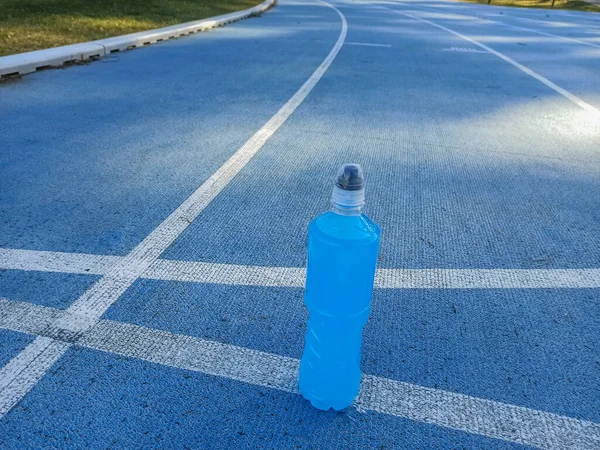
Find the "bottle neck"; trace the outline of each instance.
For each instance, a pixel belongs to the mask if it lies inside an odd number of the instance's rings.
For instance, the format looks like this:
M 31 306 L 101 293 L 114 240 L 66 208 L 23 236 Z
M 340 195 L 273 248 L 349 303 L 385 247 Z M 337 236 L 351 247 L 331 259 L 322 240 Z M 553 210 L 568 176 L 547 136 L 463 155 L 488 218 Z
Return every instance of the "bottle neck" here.
M 345 207 L 332 203 L 332 206 L 331 211 L 337 214 L 345 216 L 357 216 L 361 214 L 362 212 L 362 207 L 358 208 L 349 208 Z
M 365 203 L 365 192 L 364 188 L 359 190 L 343 190 L 336 186 L 334 187 L 331 199 L 332 211 L 337 214 L 348 216 L 353 216 L 360 215 Z

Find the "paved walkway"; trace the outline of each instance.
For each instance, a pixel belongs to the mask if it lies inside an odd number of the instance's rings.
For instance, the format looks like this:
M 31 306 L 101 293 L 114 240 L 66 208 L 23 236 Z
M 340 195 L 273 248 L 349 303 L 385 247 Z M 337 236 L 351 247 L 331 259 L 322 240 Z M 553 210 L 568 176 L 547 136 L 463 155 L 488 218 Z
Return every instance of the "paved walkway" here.
M 37 73 L 0 86 L 0 448 L 598 448 L 600 444 L 599 354 L 600 184 L 600 25 L 594 14 L 524 10 L 434 1 L 411 2 L 305 1 L 284 0 L 264 15 L 209 32 L 121 54 L 88 65 Z M 297 394 L 296 377 L 307 317 L 301 296 L 307 223 L 328 206 L 332 178 L 341 162 L 360 162 L 366 171 L 368 212 L 383 228 L 378 278 L 363 347 L 363 388 L 355 405 L 343 413 L 319 412 Z

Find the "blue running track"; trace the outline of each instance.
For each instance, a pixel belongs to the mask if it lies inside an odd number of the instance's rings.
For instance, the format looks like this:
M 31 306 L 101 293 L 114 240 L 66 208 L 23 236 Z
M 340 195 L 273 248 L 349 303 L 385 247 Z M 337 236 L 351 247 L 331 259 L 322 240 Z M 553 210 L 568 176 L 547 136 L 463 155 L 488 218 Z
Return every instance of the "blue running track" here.
M 403 1 L 283 0 L 263 15 L 208 32 L 114 55 L 87 65 L 40 72 L 0 86 L 0 448 L 410 449 L 600 448 L 600 14 L 509 8 L 436 0 Z M 362 368 L 367 377 L 356 405 L 340 413 L 317 411 L 297 393 L 293 380 L 302 349 L 307 317 L 301 290 L 308 222 L 327 207 L 334 173 L 343 162 L 360 162 L 367 175 L 367 212 L 383 229 L 372 315 L 364 333 Z M 250 146 L 257 151 L 231 169 L 228 160 Z M 264 142 L 254 144 L 258 130 L 273 132 Z M 192 195 L 203 207 L 181 207 Z M 291 108 L 289 101 L 308 88 L 308 94 Z M 411 286 L 408 276 L 431 284 Z M 282 110 L 287 120 L 272 125 Z

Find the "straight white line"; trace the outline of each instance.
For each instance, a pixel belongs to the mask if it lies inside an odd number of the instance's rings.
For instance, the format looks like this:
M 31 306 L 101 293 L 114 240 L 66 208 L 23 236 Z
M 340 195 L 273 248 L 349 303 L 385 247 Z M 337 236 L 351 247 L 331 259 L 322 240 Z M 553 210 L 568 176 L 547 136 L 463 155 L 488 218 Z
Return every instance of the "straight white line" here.
M 600 28 L 592 26 L 588 23 L 584 24 L 572 22 L 566 22 L 561 19 L 558 23 L 567 24 L 572 28 L 581 29 L 588 31 L 592 33 L 600 35 Z M 515 16 L 510 16 L 512 17 L 521 20 L 529 22 L 533 22 L 539 25 L 540 21 L 539 17 L 534 18 L 530 18 Z M 556 21 L 548 21 L 544 23 L 546 23 L 555 26 Z M 562 25 L 558 28 L 564 28 Z
M 487 22 L 501 25 L 534 33 L 551 37 L 553 37 L 593 47 L 600 48 L 600 45 L 595 44 L 577 39 L 553 34 L 540 31 L 524 27 L 514 25 L 480 16 L 474 16 L 470 10 L 468 14 L 463 14 L 459 13 L 460 15 Z M 420 4 L 416 7 L 423 8 L 423 7 L 428 8 L 441 9 L 444 11 L 449 11 L 446 9 L 433 4 Z M 412 7 L 417 6 L 411 3 L 409 6 Z M 404 2 L 400 2 L 397 4 L 407 4 Z M 454 11 L 453 14 L 457 14 Z
M 295 287 L 300 288 L 304 287 L 305 275 L 305 269 L 298 267 L 277 267 L 237 265 L 167 260 L 159 259 L 143 274 L 143 278 L 172 281 L 208 283 L 234 285 L 277 287 Z
M 552 449 L 591 449 L 600 447 L 600 424 L 518 406 L 364 374 L 360 393 L 354 405 L 360 411 L 371 411 L 531 446 Z M 255 350 L 114 321 L 100 320 L 77 340 L 75 345 L 185 370 L 193 371 L 293 393 L 298 393 L 297 378 L 299 363 L 296 359 Z M 0 298 L 0 327 L 30 333 L 47 333 L 48 329 L 44 324 L 56 319 L 57 315 L 69 313 L 59 310 Z
M 600 269 L 378 269 L 375 286 L 379 288 L 394 289 L 517 289 L 562 288 L 600 288 Z
M 123 258 L 119 256 L 97 255 L 89 254 L 43 251 L 16 249 L 0 248 L 0 269 L 13 270 L 30 270 L 48 272 L 103 275 L 107 273 L 110 268 Z
M 94 284 L 69 307 L 69 313 L 57 321 L 56 327 L 62 335 L 77 336 L 94 325 L 108 308 L 137 280 L 206 207 L 229 183 L 291 115 L 307 96 L 330 66 L 342 47 L 347 33 L 347 23 L 345 17 L 338 9 L 327 3 L 319 0 L 323 4 L 335 10 L 341 19 L 342 27 L 338 38 L 329 54 L 304 84 L 261 129 L 260 129 L 226 162 L 166 219 L 126 256 L 118 260 L 107 271 L 103 277 Z M 7 409 L 0 411 L 0 418 L 23 397 L 26 393 L 48 369 L 49 365 L 39 362 L 44 353 L 43 348 L 30 346 L 28 352 L 38 351 L 38 357 L 31 360 L 31 363 L 18 372 L 2 372 L 5 378 L 0 379 L 7 387 L 0 392 L 0 405 L 7 404 Z M 27 390 L 11 388 L 22 385 L 31 386 Z
M 7 413 L 30 391 L 45 374 L 60 358 L 70 346 L 70 344 L 58 341 L 45 337 L 36 337 L 36 339 L 0 370 L 0 418 Z
M 483 50 L 479 50 L 471 48 L 453 47 L 449 47 L 451 48 L 443 48 L 442 51 L 458 52 L 465 53 L 470 53 L 487 54 L 488 52 Z
M 347 42 L 344 44 L 349 45 L 361 46 L 380 47 L 391 47 L 391 45 L 387 44 L 368 43 L 354 42 Z
M 297 373 L 300 362 L 295 359 L 246 348 L 201 339 L 190 336 L 178 335 L 166 331 L 152 329 L 130 324 L 102 320 L 87 333 L 78 344 L 85 347 L 182 369 L 194 371 L 244 382 L 256 385 L 297 393 Z
M 600 288 L 600 269 L 377 269 L 374 288 L 381 289 L 529 289 L 552 288 Z M 235 265 L 166 260 L 159 259 L 141 277 L 146 278 L 173 281 L 259 286 L 293 287 L 300 288 L 304 287 L 305 269 L 294 267 L 268 267 Z
M 389 8 L 380 5 L 379 8 L 385 9 L 428 24 L 443 30 L 467 41 L 493 54 L 514 66 L 525 73 L 541 82 L 545 85 L 574 103 L 587 112 L 596 120 L 600 121 L 600 111 L 573 94 L 552 82 L 546 78 L 507 56 L 495 50 L 490 47 L 451 29 L 433 22 L 414 15 Z
M 523 27 L 513 25 L 502 22 L 487 19 L 484 20 L 492 22 L 512 28 L 518 29 L 534 33 L 551 37 L 559 38 L 565 40 L 570 41 L 581 44 L 597 48 L 600 48 L 600 45 L 595 44 L 577 39 L 572 38 L 563 36 L 556 35 L 549 33 L 544 32 Z
M 551 413 L 455 393 L 367 375 L 363 377 L 360 393 L 356 403 L 358 408 L 432 424 L 444 427 L 539 448 L 556 450 L 593 449 L 600 449 L 600 424 L 567 417 Z
M 377 269 L 374 288 L 381 289 L 529 289 L 552 288 L 600 288 L 600 269 L 587 268 L 578 269 Z M 141 274 L 140 278 L 170 281 L 235 285 L 304 288 L 305 269 L 300 267 L 271 267 L 157 259 Z M 66 273 L 105 275 L 112 265 L 116 264 L 124 257 L 114 256 L 9 249 L 0 249 L 0 269 L 15 269 L 29 271 L 44 271 Z

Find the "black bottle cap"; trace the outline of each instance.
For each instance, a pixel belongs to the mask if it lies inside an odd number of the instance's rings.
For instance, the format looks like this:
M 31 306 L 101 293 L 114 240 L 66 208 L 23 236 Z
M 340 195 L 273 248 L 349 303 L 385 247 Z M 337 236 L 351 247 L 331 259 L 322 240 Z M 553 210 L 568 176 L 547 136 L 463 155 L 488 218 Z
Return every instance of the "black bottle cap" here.
M 340 189 L 348 191 L 355 191 L 363 189 L 365 185 L 364 175 L 361 166 L 357 164 L 348 163 L 343 165 L 337 173 L 335 185 Z

